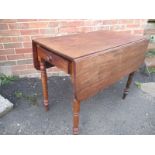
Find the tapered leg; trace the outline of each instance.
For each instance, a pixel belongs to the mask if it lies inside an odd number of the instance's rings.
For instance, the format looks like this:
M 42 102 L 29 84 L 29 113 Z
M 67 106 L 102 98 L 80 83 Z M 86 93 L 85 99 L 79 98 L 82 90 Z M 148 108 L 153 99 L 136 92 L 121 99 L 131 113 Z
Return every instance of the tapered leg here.
M 79 130 L 79 118 L 80 106 L 80 102 L 75 99 L 74 98 L 73 107 L 73 134 L 78 134 Z
M 48 103 L 48 92 L 47 79 L 47 75 L 46 71 L 45 62 L 42 60 L 40 60 L 40 67 L 41 73 L 42 87 L 43 91 L 44 103 L 45 109 L 47 112 L 49 108 Z
M 126 84 L 126 89 L 125 87 L 123 95 L 122 99 L 125 99 L 128 94 L 128 91 L 133 78 L 135 72 L 131 72 L 133 73 L 130 73 Z

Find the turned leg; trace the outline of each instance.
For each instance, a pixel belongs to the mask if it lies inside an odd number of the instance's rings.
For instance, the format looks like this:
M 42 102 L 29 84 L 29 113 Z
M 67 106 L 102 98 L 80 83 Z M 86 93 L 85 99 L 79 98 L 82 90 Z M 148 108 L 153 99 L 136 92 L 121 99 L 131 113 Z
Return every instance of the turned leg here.
M 46 71 L 45 62 L 42 60 L 40 60 L 40 67 L 41 73 L 42 87 L 43 92 L 44 102 L 45 109 L 47 112 L 49 108 L 48 105 L 48 92 L 47 79 L 47 75 Z
M 128 91 L 133 78 L 135 72 L 131 72 L 133 73 L 130 73 L 126 84 L 126 89 L 125 87 L 123 95 L 122 99 L 125 99 L 128 94 Z
M 79 118 L 80 106 L 80 102 L 75 99 L 74 98 L 73 107 L 73 134 L 78 134 L 79 130 Z

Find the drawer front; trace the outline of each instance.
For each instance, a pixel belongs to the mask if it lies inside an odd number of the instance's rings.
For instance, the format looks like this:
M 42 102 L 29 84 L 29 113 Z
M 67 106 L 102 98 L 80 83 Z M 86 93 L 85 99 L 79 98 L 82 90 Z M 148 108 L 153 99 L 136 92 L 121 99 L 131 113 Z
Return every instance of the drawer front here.
M 47 62 L 48 62 L 57 67 L 61 69 L 67 73 L 68 73 L 68 69 L 69 61 L 65 59 L 60 56 L 53 53 L 39 46 L 37 46 L 38 56 L 38 57 L 42 58 Z

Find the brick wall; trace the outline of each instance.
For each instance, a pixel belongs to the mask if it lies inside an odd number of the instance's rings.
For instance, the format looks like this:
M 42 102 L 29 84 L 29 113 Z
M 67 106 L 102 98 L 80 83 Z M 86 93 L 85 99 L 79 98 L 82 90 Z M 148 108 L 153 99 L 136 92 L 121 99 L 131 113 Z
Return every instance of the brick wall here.
M 15 74 L 13 75 L 28 76 L 38 76 L 38 72 L 33 68 L 32 59 L 32 50 L 31 39 L 39 37 L 45 37 L 65 35 L 76 33 L 92 31 L 101 30 L 125 31 L 128 33 L 139 35 L 143 35 L 145 25 L 147 21 L 143 19 L 117 20 L 53 20 L 55 19 L 50 20 L 44 19 L 46 20 L 40 19 L 42 20 L 36 19 L 0 19 L 0 73 L 4 73 L 10 75 Z M 49 74 L 58 72 L 58 69 L 54 67 L 54 68 L 48 70 Z

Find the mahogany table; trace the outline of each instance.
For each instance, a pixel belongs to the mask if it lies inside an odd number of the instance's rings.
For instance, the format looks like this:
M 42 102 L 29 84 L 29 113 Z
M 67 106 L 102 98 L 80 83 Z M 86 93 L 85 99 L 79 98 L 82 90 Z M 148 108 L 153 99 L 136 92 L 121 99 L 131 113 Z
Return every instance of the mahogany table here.
M 83 33 L 74 35 L 45 38 L 36 39 L 32 41 L 33 47 L 33 55 L 34 65 L 36 69 L 41 71 L 41 75 L 45 108 L 48 110 L 48 92 L 47 79 L 46 68 L 56 66 L 64 71 L 70 75 L 72 80 L 74 92 L 73 111 L 73 134 L 78 134 L 79 128 L 79 122 L 80 102 L 86 99 L 91 96 L 95 95 L 100 90 L 105 88 L 119 80 L 124 76 L 129 75 L 125 90 L 124 89 L 123 100 L 126 96 L 134 73 L 144 61 L 144 55 L 148 45 L 148 40 L 141 36 L 133 36 L 122 32 L 102 31 L 94 31 L 96 32 Z

